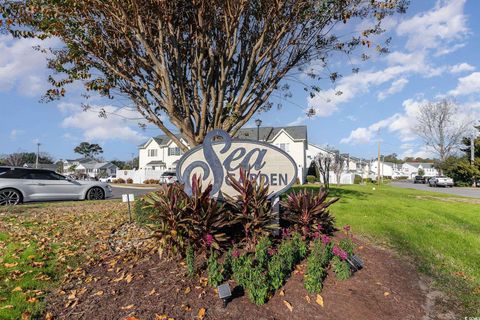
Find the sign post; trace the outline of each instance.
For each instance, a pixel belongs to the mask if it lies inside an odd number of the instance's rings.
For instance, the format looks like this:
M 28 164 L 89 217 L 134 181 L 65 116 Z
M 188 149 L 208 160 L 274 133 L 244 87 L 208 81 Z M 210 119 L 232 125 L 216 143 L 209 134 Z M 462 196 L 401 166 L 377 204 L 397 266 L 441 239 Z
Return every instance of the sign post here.
M 134 199 L 134 194 L 123 194 L 122 196 L 122 200 L 123 202 L 127 202 L 128 204 L 129 222 L 130 223 L 132 223 L 131 206 L 130 202 L 132 201 L 133 203 Z

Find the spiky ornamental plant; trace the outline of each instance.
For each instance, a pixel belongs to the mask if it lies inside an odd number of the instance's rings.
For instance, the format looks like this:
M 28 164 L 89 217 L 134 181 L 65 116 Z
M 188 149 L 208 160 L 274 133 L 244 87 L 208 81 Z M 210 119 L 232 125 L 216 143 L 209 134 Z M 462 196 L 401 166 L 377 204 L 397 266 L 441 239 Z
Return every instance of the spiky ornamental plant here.
M 235 216 L 234 222 L 239 224 L 243 227 L 244 235 L 244 240 L 250 250 L 257 242 L 258 238 L 279 229 L 279 225 L 276 222 L 276 217 L 272 212 L 271 203 L 269 200 L 269 188 L 260 174 L 254 175 L 250 175 L 250 171 L 240 168 L 240 173 L 238 181 L 231 173 L 227 177 L 229 182 L 238 195 L 233 197 L 226 196 L 226 200 Z
M 224 230 L 230 223 L 224 206 L 210 196 L 212 185 L 210 184 L 202 191 L 201 177 L 194 175 L 192 178 L 192 194 L 188 199 L 186 209 L 191 227 L 188 231 L 188 235 L 191 241 L 196 245 L 198 249 L 204 250 L 208 248 L 212 248 L 218 250 L 226 242 L 228 238 Z
M 190 229 L 191 223 L 190 219 L 186 214 L 186 210 L 188 203 L 188 197 L 184 190 L 182 185 L 176 184 L 162 186 L 159 191 L 153 192 L 145 195 L 144 200 L 146 204 L 145 207 L 152 212 L 151 218 L 153 223 L 146 225 L 153 230 L 153 236 L 159 238 L 159 253 L 168 257 L 173 257 L 185 253 L 187 242 L 188 233 Z
M 324 189 L 320 189 L 319 193 L 315 194 L 313 192 L 305 190 L 290 193 L 285 200 L 281 202 L 287 213 L 284 218 L 289 221 L 301 232 L 304 237 L 309 237 L 313 230 L 317 230 L 321 229 L 325 234 L 334 231 L 334 218 L 329 214 L 328 207 L 340 199 L 338 198 L 333 198 L 327 201 L 328 192 Z

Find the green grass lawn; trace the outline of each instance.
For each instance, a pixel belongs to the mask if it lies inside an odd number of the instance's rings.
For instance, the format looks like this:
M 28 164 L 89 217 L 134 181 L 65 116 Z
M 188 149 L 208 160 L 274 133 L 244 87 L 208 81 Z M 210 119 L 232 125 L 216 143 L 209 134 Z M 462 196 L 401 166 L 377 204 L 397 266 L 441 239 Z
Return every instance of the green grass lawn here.
M 350 224 L 353 232 L 369 239 L 374 243 L 394 248 L 398 252 L 412 258 L 421 272 L 433 277 L 438 288 L 461 301 L 465 308 L 465 316 L 480 316 L 480 199 L 459 198 L 459 197 L 410 189 L 402 189 L 384 185 L 380 186 L 368 185 L 356 185 L 352 186 L 332 187 L 331 194 L 342 198 L 330 208 L 339 226 Z M 307 188 L 318 188 L 318 186 L 307 186 Z

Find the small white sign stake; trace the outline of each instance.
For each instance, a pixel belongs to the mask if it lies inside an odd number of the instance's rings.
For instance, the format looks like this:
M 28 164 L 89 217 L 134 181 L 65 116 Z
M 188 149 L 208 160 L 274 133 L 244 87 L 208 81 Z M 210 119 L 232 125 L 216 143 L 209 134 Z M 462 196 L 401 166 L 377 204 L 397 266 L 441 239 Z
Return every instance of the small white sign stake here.
M 122 200 L 123 202 L 127 202 L 128 204 L 129 219 L 129 223 L 132 223 L 131 208 L 130 202 L 133 202 L 134 200 L 134 194 L 123 194 L 122 196 Z

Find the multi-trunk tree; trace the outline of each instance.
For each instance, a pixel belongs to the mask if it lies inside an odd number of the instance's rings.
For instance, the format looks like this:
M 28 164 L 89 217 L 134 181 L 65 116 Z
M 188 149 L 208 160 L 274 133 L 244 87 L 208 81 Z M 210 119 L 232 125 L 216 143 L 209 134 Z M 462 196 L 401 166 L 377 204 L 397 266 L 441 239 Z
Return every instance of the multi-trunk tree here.
M 160 128 L 182 149 L 201 143 L 209 130 L 222 129 L 234 134 L 258 111 L 271 109 L 270 96 L 276 91 L 288 90 L 289 79 L 296 77 L 295 73 L 304 72 L 316 80 L 323 78 L 338 79 L 339 73 L 329 71 L 329 59 L 333 52 L 351 53 L 358 46 L 377 46 L 378 52 L 386 52 L 383 45 L 373 43 L 371 36 L 383 32 L 379 24 L 386 16 L 406 10 L 406 0 L 160 0 L 24 0 L 4 0 L 0 5 L 0 12 L 3 16 L 0 27 L 18 37 L 59 38 L 65 46 L 50 49 L 51 58 L 48 65 L 56 74 L 49 79 L 52 86 L 46 96 L 47 100 L 65 96 L 67 85 L 76 81 L 83 82 L 87 91 L 95 91 L 109 97 L 120 95 L 127 97 L 143 117 Z M 319 61 L 323 73 L 306 72 L 306 67 L 313 61 Z M 174 124 L 188 144 L 183 143 L 169 128 L 168 123 Z M 306 85 L 305 89 L 313 95 L 321 89 L 316 85 Z M 364 19 L 372 25 L 359 31 L 355 27 Z M 345 28 L 336 28 L 337 24 L 350 24 Z

